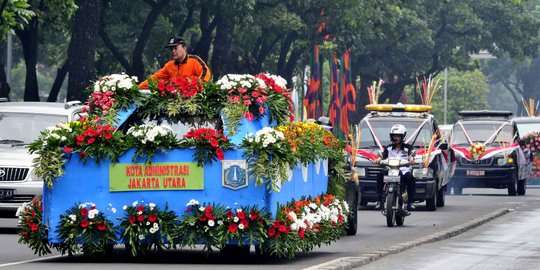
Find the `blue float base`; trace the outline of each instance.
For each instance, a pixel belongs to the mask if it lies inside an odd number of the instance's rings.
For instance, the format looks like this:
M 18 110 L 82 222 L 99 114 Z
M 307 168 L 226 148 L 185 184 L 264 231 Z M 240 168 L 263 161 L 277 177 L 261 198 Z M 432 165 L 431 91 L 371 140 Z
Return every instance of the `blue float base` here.
M 294 199 L 299 199 L 303 196 L 316 196 L 327 191 L 328 179 L 327 163 L 322 161 L 304 166 L 300 165 L 293 169 L 290 179 L 284 182 L 279 192 L 272 192 L 267 190 L 266 186 L 256 186 L 251 180 L 247 187 L 236 190 L 224 187 L 222 183 L 222 162 L 215 162 L 204 165 L 204 188 L 200 190 L 162 190 L 113 192 L 109 192 L 109 166 L 111 162 L 106 160 L 96 164 L 90 158 L 85 165 L 80 161 L 78 155 L 73 155 L 66 163 L 64 175 L 54 184 L 54 188 L 50 189 L 45 186 L 43 192 L 43 223 L 49 227 L 48 239 L 50 243 L 60 243 L 55 231 L 60 223 L 60 215 L 65 214 L 67 210 L 77 204 L 88 202 L 95 203 L 99 210 L 106 213 L 107 217 L 116 225 L 120 225 L 120 220 L 125 214 L 122 208 L 125 205 L 130 205 L 135 201 L 157 204 L 162 210 L 168 204 L 169 209 L 174 211 L 181 218 L 186 208 L 186 204 L 192 199 L 198 200 L 201 204 L 212 203 L 233 207 L 252 206 L 256 205 L 260 208 L 265 207 L 275 219 L 278 203 L 283 204 Z M 152 158 L 152 162 L 192 162 L 194 150 L 186 149 L 172 150 L 165 154 L 159 153 Z M 120 158 L 119 163 L 131 164 L 136 163 L 144 164 L 144 159 L 140 159 L 135 162 L 131 162 L 135 150 L 130 150 Z M 242 150 L 230 150 L 225 152 L 225 160 L 246 160 L 242 156 Z M 105 210 L 112 207 L 116 208 L 116 213 Z

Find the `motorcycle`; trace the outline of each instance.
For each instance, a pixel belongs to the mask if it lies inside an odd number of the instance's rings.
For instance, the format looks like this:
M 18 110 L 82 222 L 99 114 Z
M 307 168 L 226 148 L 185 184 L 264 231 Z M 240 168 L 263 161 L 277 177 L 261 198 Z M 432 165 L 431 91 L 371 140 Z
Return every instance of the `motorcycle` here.
M 400 171 L 399 167 L 408 166 L 410 161 L 406 161 L 395 158 L 389 158 L 387 159 L 381 160 L 381 165 L 387 169 L 387 171 L 383 178 L 384 186 L 384 205 L 381 209 L 382 214 L 386 217 L 387 225 L 388 227 L 401 226 L 404 224 L 405 217 L 409 215 L 409 213 L 405 208 L 406 206 L 404 202 L 407 202 L 408 196 L 406 189 L 402 192 Z

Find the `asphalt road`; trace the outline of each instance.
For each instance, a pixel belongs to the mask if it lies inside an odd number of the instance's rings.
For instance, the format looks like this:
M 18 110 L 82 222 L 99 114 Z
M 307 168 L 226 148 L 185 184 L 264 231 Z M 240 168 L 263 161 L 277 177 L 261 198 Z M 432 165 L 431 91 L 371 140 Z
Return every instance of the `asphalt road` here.
M 388 269 L 398 269 L 402 270 L 423 269 L 453 270 L 472 269 L 538 269 L 540 264 L 540 226 L 540 200 L 533 198 L 526 204 L 516 207 L 514 211 L 480 227 L 471 230 L 456 237 L 434 243 L 428 244 L 382 258 L 376 261 L 358 268 L 363 270 Z
M 540 204 L 540 189 L 529 189 L 526 196 L 510 197 L 506 195 L 506 190 L 482 189 L 464 189 L 464 196 L 447 196 L 446 206 L 434 212 L 427 212 L 421 204 L 406 220 L 403 227 L 387 228 L 384 216 L 378 211 L 370 209 L 364 209 L 359 211 L 359 231 L 357 235 L 344 237 L 328 246 L 321 247 L 308 254 L 301 254 L 292 260 L 258 257 L 253 254 L 249 257 L 225 256 L 216 253 L 208 256 L 197 250 L 175 250 L 151 254 L 146 257 L 134 259 L 129 257 L 120 246 L 114 250 L 114 256 L 98 259 L 89 259 L 82 256 L 60 256 L 55 254 L 40 258 L 32 253 L 30 249 L 17 243 L 18 238 L 14 229 L 17 223 L 12 219 L 0 219 L 0 241 L 2 245 L 0 253 L 0 268 L 11 269 L 72 269 L 75 262 L 78 269 L 114 269 L 118 268 L 147 269 L 150 264 L 163 269 L 176 269 L 180 268 L 199 269 L 302 269 L 314 266 L 343 257 L 355 257 L 391 246 L 445 230 L 470 221 L 499 209 L 519 209 L 535 203 Z

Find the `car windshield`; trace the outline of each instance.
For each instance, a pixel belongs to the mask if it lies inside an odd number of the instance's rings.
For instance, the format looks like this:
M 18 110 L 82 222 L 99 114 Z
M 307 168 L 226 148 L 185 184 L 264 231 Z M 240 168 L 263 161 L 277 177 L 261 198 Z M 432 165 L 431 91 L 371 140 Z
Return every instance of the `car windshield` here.
M 537 123 L 517 123 L 517 126 L 519 133 L 522 137 L 530 133 L 535 132 L 540 132 L 540 122 L 535 122 Z
M 390 145 L 390 138 L 389 133 L 392 126 L 398 123 L 404 125 L 407 131 L 407 135 L 405 140 L 417 147 L 426 146 L 429 144 L 433 134 L 430 121 L 425 122 L 425 119 L 388 118 L 369 118 L 371 119 L 366 119 L 370 124 L 375 135 L 382 145 L 383 146 Z M 361 121 L 360 128 L 361 133 L 360 138 L 360 148 L 378 148 L 376 141 L 366 121 Z M 421 129 L 415 134 L 415 131 L 419 128 Z
M 460 124 L 455 124 L 453 129 L 452 136 L 452 144 L 456 145 L 465 144 L 471 144 L 471 141 L 475 143 L 477 142 L 482 143 L 493 143 L 497 144 L 504 143 L 511 143 L 513 139 L 512 128 L 511 124 L 507 122 L 495 122 L 491 123 L 473 122 L 469 123 L 465 122 L 462 122 L 463 128 Z
M 0 112 L 0 143 L 22 143 L 27 144 L 32 142 L 38 138 L 41 131 L 48 127 L 53 126 L 61 122 L 68 122 L 68 117 L 64 115 L 52 115 L 46 114 L 26 113 Z

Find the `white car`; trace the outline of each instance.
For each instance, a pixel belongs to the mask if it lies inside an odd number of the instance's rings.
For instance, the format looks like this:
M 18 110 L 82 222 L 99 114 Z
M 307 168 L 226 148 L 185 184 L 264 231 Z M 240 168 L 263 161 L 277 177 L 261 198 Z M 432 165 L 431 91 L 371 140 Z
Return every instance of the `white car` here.
M 27 145 L 37 139 L 42 131 L 47 127 L 56 125 L 61 122 L 66 122 L 77 120 L 81 115 L 81 111 L 83 107 L 80 102 L 69 102 L 65 104 L 60 103 L 40 102 L 0 102 L 0 211 L 11 211 L 15 212 L 19 206 L 26 202 L 30 202 L 34 197 L 42 194 L 43 186 L 43 181 L 33 173 L 34 168 L 32 165 L 33 156 L 28 152 Z

